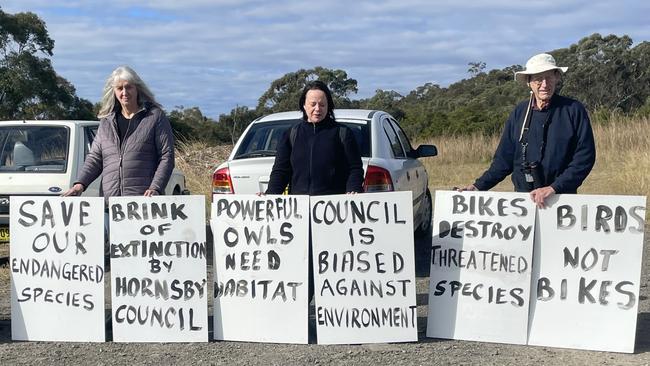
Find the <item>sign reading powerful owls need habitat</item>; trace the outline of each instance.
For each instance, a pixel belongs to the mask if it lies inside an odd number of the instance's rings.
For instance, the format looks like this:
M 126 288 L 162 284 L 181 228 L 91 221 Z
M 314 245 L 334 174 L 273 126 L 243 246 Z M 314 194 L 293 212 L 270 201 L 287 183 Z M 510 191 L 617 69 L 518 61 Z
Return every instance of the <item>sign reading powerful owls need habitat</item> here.
M 526 344 L 535 215 L 535 208 L 528 194 L 517 193 L 436 191 L 431 253 L 431 262 L 427 336 L 431 337 L 520 344 Z
M 214 240 L 214 338 L 218 340 L 288 343 L 308 343 L 308 252 L 309 230 L 309 196 L 269 195 L 265 196 L 243 195 L 215 195 L 212 204 L 211 224 Z
M 311 197 L 311 209 L 314 281 L 318 343 L 322 344 L 400 342 L 417 340 L 417 316 L 412 203 L 412 192 L 396 192 L 392 193 L 321 196 Z
M 11 319 L 12 339 L 34 341 L 58 341 L 101 342 L 105 340 L 104 323 L 104 268 L 103 264 L 104 234 L 104 202 L 102 198 L 63 197 L 44 197 L 12 196 L 10 203 L 11 255 L 10 264 L 12 281 L 11 292 Z

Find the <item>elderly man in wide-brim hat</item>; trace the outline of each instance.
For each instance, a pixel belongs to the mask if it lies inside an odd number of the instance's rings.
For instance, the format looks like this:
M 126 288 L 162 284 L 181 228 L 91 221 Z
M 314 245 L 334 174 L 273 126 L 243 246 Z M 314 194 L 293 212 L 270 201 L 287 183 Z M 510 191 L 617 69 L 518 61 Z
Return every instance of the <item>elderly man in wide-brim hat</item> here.
M 549 54 L 542 53 L 534 56 L 529 59 L 524 70 L 515 73 L 515 79 L 530 86 L 531 92 L 530 100 L 519 103 L 509 116 L 491 165 L 473 184 L 457 190 L 489 190 L 510 174 L 515 190 L 519 192 L 530 192 L 531 198 L 539 208 L 545 207 L 545 199 L 554 194 L 575 193 L 590 172 L 595 162 L 595 147 L 592 129 L 587 111 L 581 103 L 573 99 L 555 94 L 562 73 L 566 72 L 568 68 L 557 66 L 554 58 Z

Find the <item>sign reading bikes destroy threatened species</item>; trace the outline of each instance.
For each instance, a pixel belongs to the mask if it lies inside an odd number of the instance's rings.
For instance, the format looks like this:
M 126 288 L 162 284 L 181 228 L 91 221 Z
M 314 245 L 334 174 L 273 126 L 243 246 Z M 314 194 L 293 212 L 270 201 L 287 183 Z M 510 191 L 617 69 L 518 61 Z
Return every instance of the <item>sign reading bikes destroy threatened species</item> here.
M 155 196 L 151 197 L 111 197 L 109 203 L 112 310 L 113 340 L 120 342 L 199 342 L 208 340 L 207 311 L 206 247 L 205 228 L 205 209 L 204 196 Z
M 394 192 L 396 193 L 323 196 L 311 197 L 311 208 L 314 281 L 318 343 L 325 344 L 417 341 L 417 317 L 412 204 L 412 192 Z
M 466 192 L 436 191 L 432 244 L 427 336 L 431 337 L 522 344 L 526 344 L 535 213 L 535 208 L 527 193 Z
M 215 195 L 212 206 L 211 225 L 215 244 L 214 255 L 214 338 L 218 340 L 289 343 L 307 343 L 308 284 L 309 196 L 289 196 Z
M 10 264 L 12 279 L 11 311 L 12 315 L 12 340 L 101 342 L 105 340 L 104 323 L 104 294 L 103 241 L 104 235 L 103 198 L 24 197 L 12 196 L 10 201 L 11 257 Z
M 538 211 L 539 223 L 535 242 L 536 270 L 533 278 L 536 288 L 531 305 L 531 314 L 529 344 L 547 346 L 625 352 L 634 351 L 646 206 L 645 197 L 623 196 L 558 195 L 549 200 L 549 208 Z

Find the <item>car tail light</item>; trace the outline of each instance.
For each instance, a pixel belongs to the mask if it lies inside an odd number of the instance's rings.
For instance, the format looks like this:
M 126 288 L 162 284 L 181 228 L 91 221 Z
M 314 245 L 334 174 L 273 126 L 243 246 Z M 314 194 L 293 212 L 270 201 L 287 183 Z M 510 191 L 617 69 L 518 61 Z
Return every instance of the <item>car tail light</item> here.
M 228 167 L 223 168 L 219 169 L 213 173 L 212 184 L 212 189 L 213 193 L 218 194 L 233 194 L 234 191 Z
M 383 168 L 371 165 L 368 165 L 364 182 L 363 186 L 364 192 L 376 192 L 393 191 L 392 179 L 389 171 Z

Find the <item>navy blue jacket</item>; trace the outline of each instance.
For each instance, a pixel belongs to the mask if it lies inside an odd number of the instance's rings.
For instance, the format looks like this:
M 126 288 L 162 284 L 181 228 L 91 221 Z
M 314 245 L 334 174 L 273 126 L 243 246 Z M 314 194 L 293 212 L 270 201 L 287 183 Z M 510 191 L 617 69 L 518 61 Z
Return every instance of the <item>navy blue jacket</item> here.
M 348 128 L 328 118 L 318 123 L 300 122 L 297 128 L 295 139 L 292 146 L 290 135 L 291 128 L 287 130 L 278 145 L 276 156 L 266 194 L 281 194 L 289 182 L 289 194 L 318 195 L 341 194 L 348 192 L 362 192 L 363 171 L 360 153 L 352 132 L 348 130 L 344 135 L 345 139 L 342 143 L 338 128 Z
M 552 97 L 549 109 L 543 111 L 533 110 L 528 137 L 527 162 L 538 162 L 544 182 L 540 186 L 550 186 L 558 193 L 576 193 L 578 188 L 590 172 L 595 162 L 595 143 L 587 111 L 580 102 L 557 94 Z M 518 140 L 528 105 L 528 101 L 518 104 L 508 118 L 491 166 L 474 184 L 480 190 L 489 190 L 510 174 L 516 191 L 521 192 L 529 191 L 522 169 L 522 147 Z M 546 133 L 545 146 L 542 146 Z

